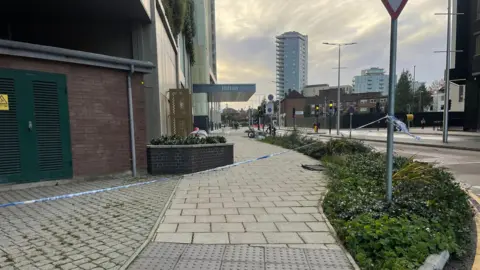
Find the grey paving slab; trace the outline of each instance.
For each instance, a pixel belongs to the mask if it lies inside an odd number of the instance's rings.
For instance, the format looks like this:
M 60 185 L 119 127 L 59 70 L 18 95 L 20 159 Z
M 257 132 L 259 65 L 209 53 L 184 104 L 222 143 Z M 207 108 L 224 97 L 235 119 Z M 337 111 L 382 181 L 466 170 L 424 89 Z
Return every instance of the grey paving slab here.
M 146 239 L 173 190 L 178 180 L 170 180 L 139 186 L 57 200 L 3 208 L 0 209 L 0 246 L 3 251 L 0 255 L 0 269 L 60 269 L 64 268 L 83 269 L 88 269 L 94 266 L 107 269 L 120 267 Z M 147 180 L 139 179 L 120 178 L 116 179 L 66 184 L 55 186 L 30 188 L 19 190 L 4 191 L 0 192 L 0 203 L 35 199 L 124 185 Z M 14 259 L 2 261 L 4 257 Z
M 353 269 L 344 252 L 339 246 L 332 233 L 324 221 L 320 200 L 327 184 L 324 174 L 302 169 L 300 165 L 313 162 L 310 158 L 295 152 L 285 154 L 215 172 L 185 176 L 179 184 L 178 191 L 158 230 L 156 241 L 181 242 L 188 243 L 180 257 L 176 252 L 178 260 L 173 269 Z M 235 160 L 240 161 L 254 158 L 263 155 L 283 151 L 283 149 L 270 145 L 257 142 L 233 134 L 226 139 L 235 143 Z M 309 250 L 320 250 L 320 253 L 307 253 Z M 151 260 L 150 264 L 160 262 Z M 164 267 L 173 267 L 167 263 Z M 137 260 L 145 258 L 140 256 Z
M 217 270 L 221 269 L 221 261 L 203 260 L 183 260 L 179 261 L 174 269 L 177 270 Z
M 230 245 L 226 247 L 223 260 L 228 261 L 236 261 L 262 263 L 266 260 L 265 259 L 264 248 L 258 247 L 252 247 L 245 245 Z
M 237 270 L 262 269 L 336 269 L 341 270 L 354 269 L 343 252 L 341 250 L 284 248 L 242 245 L 208 245 L 157 243 L 151 243 L 137 259 L 130 265 L 129 269 L 173 269 L 177 270 L 190 269 L 203 269 L 207 270 L 214 269 L 233 269 Z
M 165 243 L 155 242 L 150 244 L 142 251 L 142 253 L 138 256 L 143 257 L 151 257 L 168 258 L 172 258 L 172 259 L 176 258 L 178 259 L 183 253 L 187 247 L 188 245 L 184 244 L 170 243 Z
M 189 245 L 185 250 L 182 256 L 182 259 L 193 260 L 222 260 L 226 247 L 225 245 Z

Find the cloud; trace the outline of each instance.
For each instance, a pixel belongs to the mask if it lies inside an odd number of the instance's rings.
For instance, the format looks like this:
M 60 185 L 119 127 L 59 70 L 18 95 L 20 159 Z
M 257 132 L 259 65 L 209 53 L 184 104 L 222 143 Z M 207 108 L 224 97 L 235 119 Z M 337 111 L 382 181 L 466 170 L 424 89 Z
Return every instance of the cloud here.
M 296 31 L 309 36 L 309 84 L 326 83 L 337 85 L 337 71 L 331 68 L 338 66 L 338 52 L 336 48 L 322 45 L 322 42 L 357 42 L 358 45 L 342 48 L 341 66 L 348 69 L 342 69 L 341 84 L 351 84 L 353 76 L 358 75 L 362 69 L 377 66 L 388 70 L 390 37 L 390 17 L 379 0 L 232 0 L 216 0 L 216 11 L 218 78 L 221 83 L 240 82 L 257 84 L 257 92 L 261 95 L 275 94 L 275 54 L 275 36 L 287 31 Z M 412 69 L 416 64 L 417 80 L 430 82 L 443 76 L 445 54 L 434 54 L 433 50 L 444 50 L 446 34 L 446 17 L 433 15 L 437 12 L 446 12 L 446 1 L 432 0 L 415 0 L 408 3 L 399 19 L 398 30 L 397 74 L 404 69 Z M 251 103 L 241 103 L 228 106 L 245 107 L 254 103 L 259 98 L 255 97 Z

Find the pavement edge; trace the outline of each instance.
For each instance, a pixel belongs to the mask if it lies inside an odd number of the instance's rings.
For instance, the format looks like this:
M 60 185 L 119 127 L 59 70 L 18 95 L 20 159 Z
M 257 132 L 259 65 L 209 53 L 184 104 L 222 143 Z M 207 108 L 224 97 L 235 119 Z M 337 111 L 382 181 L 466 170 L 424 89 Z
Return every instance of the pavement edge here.
M 337 234 L 334 228 L 329 221 L 323 210 L 323 202 L 325 197 L 328 193 L 328 189 L 322 196 L 322 197 L 319 203 L 318 208 L 320 214 L 323 218 L 326 224 L 330 231 L 338 242 L 340 247 L 344 252 L 345 253 L 347 258 L 352 265 L 355 270 L 360 270 L 360 268 L 353 257 L 349 252 L 343 245 L 343 244 L 339 239 Z
M 178 187 L 180 183 L 183 179 L 183 177 L 181 177 L 177 182 L 165 205 L 159 215 L 147 238 L 144 242 L 130 257 L 119 269 L 120 270 L 126 270 L 140 254 L 145 248 L 152 240 L 156 234 L 156 231 L 158 228 L 164 215 L 169 207 Z
M 474 206 L 475 212 L 475 221 L 477 233 L 476 246 L 476 252 L 474 260 L 472 267 L 472 270 L 480 270 L 480 244 L 479 246 L 480 240 L 480 236 L 479 231 L 480 233 L 480 219 L 478 207 L 477 208 L 475 204 Z M 480 205 L 480 198 L 472 192 L 469 189 L 467 192 L 471 199 L 475 201 L 477 205 Z

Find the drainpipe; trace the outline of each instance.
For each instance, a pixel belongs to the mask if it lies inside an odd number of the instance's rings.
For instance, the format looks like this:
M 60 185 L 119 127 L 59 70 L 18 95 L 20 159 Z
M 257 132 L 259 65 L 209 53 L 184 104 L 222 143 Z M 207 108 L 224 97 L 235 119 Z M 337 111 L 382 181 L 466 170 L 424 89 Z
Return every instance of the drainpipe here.
M 132 165 L 131 163 L 132 169 L 132 176 L 135 177 L 137 176 L 136 163 L 136 152 L 135 141 L 134 120 L 133 110 L 132 93 L 132 76 L 134 73 L 134 64 L 130 65 L 130 70 L 127 77 L 128 95 L 128 103 L 129 115 L 130 137 L 131 159 Z

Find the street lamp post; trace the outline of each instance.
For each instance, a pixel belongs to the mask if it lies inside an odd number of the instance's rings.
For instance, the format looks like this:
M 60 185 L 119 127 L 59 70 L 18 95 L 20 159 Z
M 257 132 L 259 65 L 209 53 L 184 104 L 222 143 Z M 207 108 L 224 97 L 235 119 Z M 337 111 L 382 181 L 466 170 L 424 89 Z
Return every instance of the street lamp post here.
M 326 45 L 337 46 L 338 48 L 338 80 L 337 99 L 337 136 L 341 135 L 340 134 L 339 128 L 340 130 L 340 113 L 341 115 L 340 100 L 341 95 L 340 88 L 341 68 L 341 47 L 344 46 L 354 45 L 358 44 L 356 42 L 348 43 L 333 43 L 325 42 L 322 44 Z
M 445 52 L 446 54 L 445 82 L 445 88 L 443 118 L 443 142 L 448 144 L 448 131 L 449 111 L 448 104 L 450 97 L 450 77 L 449 77 L 451 61 L 451 52 L 464 52 L 461 50 L 451 50 L 451 25 L 452 15 L 456 16 L 459 15 L 465 15 L 462 13 L 456 13 L 452 12 L 452 0 L 447 0 L 447 13 L 435 13 L 435 15 L 447 15 L 447 34 L 446 51 L 435 51 L 435 53 Z

